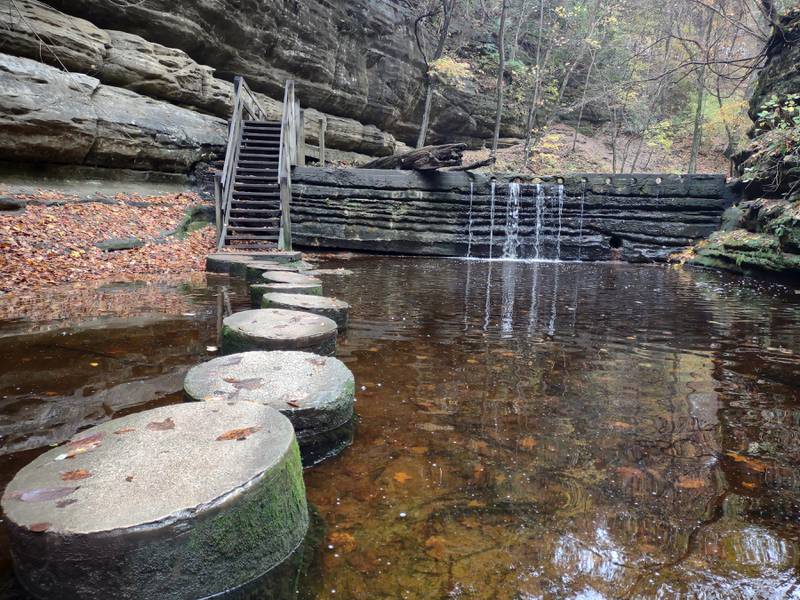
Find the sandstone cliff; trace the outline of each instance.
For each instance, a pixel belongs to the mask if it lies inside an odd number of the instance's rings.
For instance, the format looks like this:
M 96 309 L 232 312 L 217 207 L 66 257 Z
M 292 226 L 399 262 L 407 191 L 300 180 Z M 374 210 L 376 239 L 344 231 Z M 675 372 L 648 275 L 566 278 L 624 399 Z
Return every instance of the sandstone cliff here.
M 697 246 L 692 263 L 741 271 L 756 270 L 800 274 L 800 69 L 800 8 L 795 8 L 783 17 L 770 39 L 766 64 L 760 73 L 750 106 L 750 115 L 754 122 L 750 145 L 738 158 L 741 180 L 740 185 L 744 200 L 730 211 L 725 228 Z

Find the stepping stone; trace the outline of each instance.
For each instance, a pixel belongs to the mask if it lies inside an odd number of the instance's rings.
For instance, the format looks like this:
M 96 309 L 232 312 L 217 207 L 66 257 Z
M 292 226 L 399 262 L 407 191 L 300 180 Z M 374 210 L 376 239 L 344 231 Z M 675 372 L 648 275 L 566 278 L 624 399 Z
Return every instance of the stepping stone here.
M 353 443 L 355 435 L 356 417 L 353 417 L 350 421 L 339 427 L 333 430 L 316 435 L 304 441 L 301 450 L 303 466 L 307 468 L 311 467 L 320 463 L 339 454 Z
M 347 328 L 350 305 L 336 298 L 301 294 L 270 292 L 262 295 L 262 308 L 278 308 L 303 311 L 327 317 L 335 321 L 340 332 Z
M 264 261 L 252 261 L 247 264 L 246 269 L 246 278 L 248 282 L 261 282 L 265 281 L 261 277 L 264 272 L 272 271 L 273 272 L 299 272 L 299 267 L 294 263 L 289 263 L 281 264 Z
M 265 293 L 274 292 L 301 294 L 305 294 L 322 296 L 322 284 L 300 284 L 278 283 L 260 283 L 251 285 L 250 286 L 251 305 L 255 308 L 261 308 L 262 297 Z
M 303 350 L 322 355 L 334 355 L 336 347 L 337 324 L 329 318 L 304 312 L 280 309 L 258 309 L 239 312 L 223 319 L 222 338 L 222 351 L 226 354 L 256 350 Z
M 295 273 L 272 271 L 267 271 L 262 274 L 262 282 L 273 283 L 307 284 L 321 284 L 321 280 L 303 274 Z
M 305 446 L 314 446 L 314 457 L 328 453 L 332 446 L 341 450 L 342 432 L 331 433 L 352 421 L 354 398 L 354 376 L 339 359 L 298 351 L 274 351 L 270 352 L 245 352 L 216 358 L 191 368 L 184 381 L 184 392 L 189 399 L 199 401 L 203 400 L 237 402 L 253 402 L 279 410 L 292 422 L 303 456 L 306 457 Z
M 217 273 L 225 273 L 230 274 L 231 266 L 235 263 L 239 264 L 244 263 L 251 262 L 253 259 L 246 255 L 227 253 L 215 253 L 207 256 L 206 261 L 206 271 Z
M 205 598 L 241 586 L 280 564 L 303 541 L 309 522 L 299 451 L 291 422 L 274 409 L 255 403 L 214 401 L 166 406 L 116 419 L 79 433 L 68 443 L 43 454 L 21 470 L 7 486 L 2 501 L 16 573 L 23 587 L 36 598 L 83 598 L 93 600 L 113 598 Z
M 348 276 L 353 274 L 353 271 L 346 269 L 342 268 L 328 269 L 322 268 L 324 269 L 314 269 L 308 270 L 303 272 L 303 274 L 311 276 L 330 275 Z
M 302 253 L 298 251 L 277 251 L 275 252 L 247 253 L 253 260 L 274 262 L 282 264 L 300 261 L 302 258 Z

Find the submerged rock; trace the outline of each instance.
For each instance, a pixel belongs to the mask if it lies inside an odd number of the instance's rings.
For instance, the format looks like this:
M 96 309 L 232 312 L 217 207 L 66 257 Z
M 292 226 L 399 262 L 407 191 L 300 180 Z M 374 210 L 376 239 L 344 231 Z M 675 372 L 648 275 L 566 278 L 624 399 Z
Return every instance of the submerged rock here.
M 37 598 L 75 597 L 86 598 L 195 598 L 211 596 L 246 584 L 282 562 L 303 541 L 309 520 L 297 443 L 290 421 L 271 408 L 253 403 L 207 402 L 168 406 L 116 419 L 78 434 L 71 442 L 47 452 L 22 469 L 8 485 L 2 499 L 18 578 L 27 591 Z

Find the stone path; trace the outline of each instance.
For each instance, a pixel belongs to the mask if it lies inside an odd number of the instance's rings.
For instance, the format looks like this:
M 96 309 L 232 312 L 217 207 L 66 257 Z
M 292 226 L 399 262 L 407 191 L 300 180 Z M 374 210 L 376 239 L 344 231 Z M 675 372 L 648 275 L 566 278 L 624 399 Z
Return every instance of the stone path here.
M 262 308 L 278 308 L 303 311 L 327 317 L 335 321 L 340 332 L 347 328 L 350 305 L 344 301 L 329 297 L 300 294 L 269 292 L 262 295 Z

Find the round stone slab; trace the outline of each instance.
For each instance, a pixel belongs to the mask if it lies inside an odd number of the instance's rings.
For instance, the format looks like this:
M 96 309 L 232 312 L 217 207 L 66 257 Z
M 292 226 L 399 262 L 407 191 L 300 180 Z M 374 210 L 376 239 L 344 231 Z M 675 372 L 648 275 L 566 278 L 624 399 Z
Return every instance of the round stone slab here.
M 262 298 L 265 293 L 274 292 L 315 295 L 322 296 L 322 284 L 310 284 L 266 283 L 262 283 L 250 285 L 250 289 L 251 305 L 255 308 L 260 308 L 262 304 Z
M 321 284 L 321 280 L 309 276 L 297 273 L 271 271 L 267 271 L 262 274 L 262 281 L 269 283 L 309 284 Z
M 64 445 L 46 452 L 20 471 L 8 485 L 2 499 L 17 576 L 24 588 L 36 598 L 140 599 L 155 598 L 202 598 L 241 586 L 282 562 L 301 543 L 308 526 L 308 512 L 299 453 L 291 422 L 279 412 L 259 404 L 216 401 L 166 406 L 116 419 L 84 431 Z
M 224 319 L 222 331 L 222 351 L 226 354 L 256 350 L 303 350 L 322 355 L 334 355 L 336 347 L 337 324 L 329 318 L 305 312 L 280 309 L 257 309 L 236 313 Z
M 281 293 L 272 292 L 262 295 L 262 308 L 279 308 L 304 311 L 327 317 L 335 321 L 339 331 L 346 330 L 348 321 L 349 304 L 335 298 L 302 294 Z
M 228 253 L 218 253 L 208 255 L 206 259 L 206 271 L 217 273 L 230 273 L 233 263 L 239 264 L 252 262 L 252 258 L 248 256 Z
M 279 264 L 263 261 L 252 261 L 247 264 L 246 269 L 246 278 L 248 282 L 256 281 L 261 282 L 265 281 L 261 277 L 263 273 L 268 271 L 281 272 L 299 272 L 299 267 L 292 263 Z
M 310 276 L 331 275 L 348 276 L 353 274 L 353 271 L 347 269 L 341 268 L 322 268 L 320 269 L 313 269 L 305 271 L 303 273 Z
M 253 402 L 279 410 L 291 421 L 302 450 L 305 441 L 319 434 L 333 430 L 350 421 L 353 415 L 354 393 L 354 376 L 339 359 L 298 351 L 274 351 L 270 352 L 245 352 L 216 358 L 191 368 L 184 381 L 184 393 L 192 400 L 219 400 L 235 402 Z

